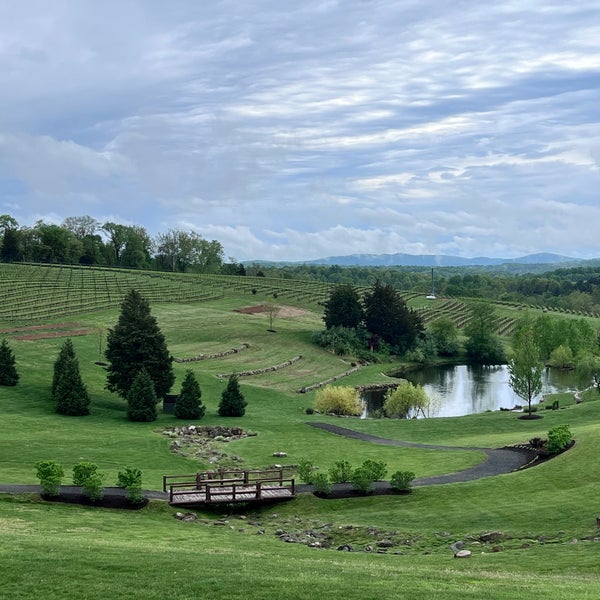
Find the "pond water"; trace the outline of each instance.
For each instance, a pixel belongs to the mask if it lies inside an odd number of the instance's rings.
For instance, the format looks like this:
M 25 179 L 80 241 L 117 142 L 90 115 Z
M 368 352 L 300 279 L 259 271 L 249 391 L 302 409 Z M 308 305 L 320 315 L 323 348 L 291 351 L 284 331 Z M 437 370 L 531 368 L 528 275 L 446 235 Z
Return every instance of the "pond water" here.
M 506 365 L 486 366 L 449 365 L 445 366 L 427 367 L 404 374 L 403 377 L 415 384 L 419 384 L 423 386 L 429 398 L 433 398 L 436 406 L 431 416 L 460 416 L 504 408 L 511 409 L 516 405 L 525 406 L 527 402 L 516 395 L 510 387 L 508 367 Z M 552 393 L 577 391 L 578 387 L 576 378 L 573 372 L 547 368 L 543 372 L 543 383 L 542 394 L 533 400 L 537 404 L 542 396 Z M 363 398 L 365 405 L 364 417 L 374 410 L 382 407 L 383 393 L 366 393 Z

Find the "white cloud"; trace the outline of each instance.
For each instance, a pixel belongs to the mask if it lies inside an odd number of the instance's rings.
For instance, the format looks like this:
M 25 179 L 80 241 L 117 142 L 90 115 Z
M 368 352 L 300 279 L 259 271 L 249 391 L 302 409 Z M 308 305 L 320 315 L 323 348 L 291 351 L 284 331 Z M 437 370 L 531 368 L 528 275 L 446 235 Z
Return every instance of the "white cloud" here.
M 238 258 L 304 259 L 352 253 L 415 252 L 515 256 L 524 252 L 552 251 L 575 256 L 598 255 L 593 228 L 600 180 L 600 109 L 596 98 L 600 77 L 600 8 L 595 0 L 478 3 L 472 0 L 463 3 L 311 0 L 292 5 L 268 0 L 201 2 L 182 0 L 173 5 L 140 1 L 58 0 L 50 5 L 39 0 L 0 5 L 0 208 L 27 224 L 42 215 L 57 220 L 76 214 L 114 215 L 114 220 L 144 225 L 154 234 L 169 227 L 188 227 L 223 243 L 227 254 Z

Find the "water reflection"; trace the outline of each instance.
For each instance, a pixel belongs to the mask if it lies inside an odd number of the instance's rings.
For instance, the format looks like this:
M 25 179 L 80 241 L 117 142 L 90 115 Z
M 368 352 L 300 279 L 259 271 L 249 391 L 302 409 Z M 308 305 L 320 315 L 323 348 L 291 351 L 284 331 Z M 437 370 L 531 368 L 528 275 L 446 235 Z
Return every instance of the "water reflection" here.
M 512 391 L 509 384 L 509 374 L 507 365 L 485 366 L 476 366 L 459 365 L 451 366 L 426 367 L 409 373 L 404 376 L 414 384 L 421 384 L 430 398 L 437 398 L 439 407 L 433 416 L 460 416 L 505 408 L 509 409 L 517 405 L 523 406 L 527 403 Z M 578 390 L 576 378 L 572 372 L 566 372 L 553 369 L 544 369 L 542 394 L 533 400 L 536 404 L 544 394 Z M 383 402 L 383 395 L 368 394 L 364 397 L 367 415 L 381 407 Z

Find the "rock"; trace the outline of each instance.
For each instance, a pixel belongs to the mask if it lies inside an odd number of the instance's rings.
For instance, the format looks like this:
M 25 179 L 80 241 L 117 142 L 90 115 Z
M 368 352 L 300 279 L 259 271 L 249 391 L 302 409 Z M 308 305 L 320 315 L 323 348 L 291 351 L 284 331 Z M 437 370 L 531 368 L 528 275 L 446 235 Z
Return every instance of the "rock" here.
M 503 534 L 501 532 L 497 531 L 492 531 L 490 532 L 484 533 L 479 536 L 479 541 L 486 543 L 488 542 L 501 540 L 503 538 Z
M 379 548 L 389 548 L 394 546 L 394 543 L 390 540 L 385 539 L 377 542 L 376 545 Z
M 457 541 L 452 544 L 451 544 L 450 548 L 451 548 L 453 552 L 455 552 L 462 549 L 464 546 L 464 542 L 462 541 Z
M 493 546 L 491 550 L 493 552 L 500 552 L 504 551 L 504 549 L 502 545 L 495 545 L 497 546 Z
M 461 549 L 454 553 L 454 558 L 470 558 L 472 554 L 471 551 L 465 549 Z
M 275 457 L 287 457 L 287 453 L 282 451 L 276 451 L 278 452 L 274 452 L 273 455 Z
M 354 549 L 353 548 L 350 544 L 344 544 L 337 547 L 338 552 L 339 551 L 343 551 L 350 552 Z

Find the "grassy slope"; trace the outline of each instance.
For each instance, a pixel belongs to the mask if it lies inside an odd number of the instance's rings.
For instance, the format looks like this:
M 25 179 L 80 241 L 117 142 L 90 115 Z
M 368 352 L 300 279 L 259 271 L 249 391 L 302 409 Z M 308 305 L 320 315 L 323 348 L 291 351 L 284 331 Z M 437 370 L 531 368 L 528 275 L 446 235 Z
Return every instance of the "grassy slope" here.
M 264 511 L 256 517 L 266 522 L 293 522 L 297 515 L 335 523 L 388 528 L 421 537 L 430 556 L 413 550 L 401 557 L 321 551 L 283 543 L 236 520 L 226 527 L 181 523 L 171 518 L 173 510 L 157 502 L 141 512 L 119 512 L 41 504 L 24 499 L 0 497 L 1 565 L 10 576 L 6 593 L 13 598 L 37 596 L 34 572 L 45 582 L 46 597 L 101 597 L 126 590 L 124 597 L 164 597 L 174 585 L 177 598 L 197 597 L 201 588 L 205 598 L 229 597 L 242 585 L 251 587 L 247 597 L 305 598 L 317 589 L 337 597 L 384 597 L 404 590 L 413 598 L 427 598 L 443 590 L 444 597 L 537 598 L 598 598 L 598 543 L 585 541 L 570 545 L 571 539 L 594 536 L 599 467 L 595 456 L 598 402 L 592 394 L 585 403 L 556 412 L 544 411 L 544 420 L 524 423 L 507 412 L 427 421 L 350 420 L 342 424 L 387 437 L 460 446 L 493 446 L 524 441 L 560 423 L 569 423 L 578 443 L 566 454 L 535 469 L 471 483 L 416 489 L 411 496 L 367 498 L 326 502 L 309 495 Z M 232 424 L 215 416 L 222 384 L 215 374 L 273 365 L 300 354 L 304 359 L 286 370 L 241 381 L 249 403 L 247 416 L 234 422 L 259 434 L 229 445 L 228 450 L 242 456 L 249 467 L 273 463 L 272 452 L 285 449 L 291 464 L 307 456 L 324 468 L 342 457 L 358 463 L 366 458 L 382 458 L 392 470 L 409 468 L 421 476 L 464 469 L 482 459 L 478 452 L 445 452 L 386 448 L 340 438 L 305 426 L 308 417 L 303 409 L 312 403 L 313 394 L 296 394 L 294 390 L 344 371 L 349 365 L 310 345 L 310 331 L 321 327 L 318 314 L 275 321 L 276 334 L 268 333 L 265 316 L 234 313 L 231 309 L 256 303 L 256 298 L 228 296 L 223 300 L 194 305 L 152 305 L 174 356 L 187 356 L 224 350 L 248 341 L 250 348 L 231 357 L 176 366 L 179 385 L 186 368 L 192 367 L 199 378 L 208 410 L 204 422 Z M 0 389 L 2 421 L 0 481 L 35 483 L 33 464 L 42 457 L 62 461 L 67 471 L 81 458 L 98 463 L 110 486 L 124 464 L 142 468 L 146 487 L 159 488 L 162 473 L 197 471 L 197 462 L 168 453 L 168 440 L 153 430 L 176 423 L 172 416 L 161 414 L 157 423 L 135 425 L 124 420 L 123 401 L 103 391 L 104 371 L 93 362 L 99 358 L 99 335 L 73 337 L 83 376 L 92 394 L 93 414 L 82 419 L 57 416 L 48 397 L 52 364 L 62 340 L 12 341 L 22 379 L 18 387 Z M 520 539 L 500 553 L 478 553 L 469 561 L 452 560 L 448 543 L 495 528 Z M 77 321 L 104 329 L 116 322 L 116 310 L 80 316 Z M 352 383 L 382 380 L 378 366 L 347 378 Z M 77 576 L 63 596 L 57 591 L 74 571 Z M 523 539 L 531 539 L 530 548 L 521 548 Z M 539 544 L 540 535 L 555 543 Z M 134 582 L 144 581 L 142 595 Z

